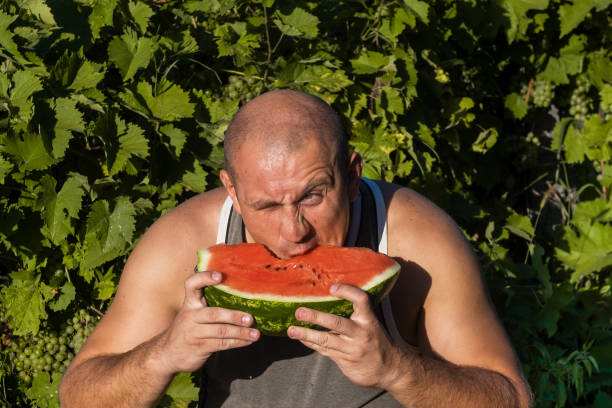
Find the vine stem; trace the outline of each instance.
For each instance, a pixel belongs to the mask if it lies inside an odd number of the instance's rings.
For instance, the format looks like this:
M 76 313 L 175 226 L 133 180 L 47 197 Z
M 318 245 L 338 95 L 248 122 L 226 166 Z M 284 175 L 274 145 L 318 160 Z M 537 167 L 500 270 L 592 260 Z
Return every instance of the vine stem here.
M 272 51 L 270 40 L 270 36 L 268 26 L 267 8 L 263 5 L 264 20 L 265 32 L 266 36 L 267 48 L 268 53 L 266 62 L 268 63 L 271 61 Z
M 525 98 L 525 102 L 528 103 L 530 96 L 531 91 L 533 86 L 534 80 L 534 78 L 531 78 L 529 83 L 528 86 L 527 92 Z

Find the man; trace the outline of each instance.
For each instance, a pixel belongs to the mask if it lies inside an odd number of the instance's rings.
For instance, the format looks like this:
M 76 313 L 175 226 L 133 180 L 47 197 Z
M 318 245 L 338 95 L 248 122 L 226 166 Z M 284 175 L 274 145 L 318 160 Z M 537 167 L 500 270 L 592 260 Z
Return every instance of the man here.
M 298 92 L 285 90 L 267 93 L 246 104 L 235 116 L 227 131 L 225 143 L 227 169 L 219 174 L 225 187 L 192 198 L 155 222 L 139 242 L 125 266 L 114 302 L 66 373 L 59 391 L 62 407 L 127 407 L 154 406 L 175 374 L 204 367 L 201 406 L 302 406 L 529 407 L 530 394 L 514 351 L 489 302 L 476 259 L 452 220 L 440 209 L 410 189 L 386 183 L 360 183 L 362 162 L 358 154 L 348 155 L 345 134 L 335 113 L 320 99 Z M 252 325 L 254 319 L 244 312 L 207 307 L 201 293 L 203 287 L 221 282 L 224 277 L 214 270 L 193 274 L 196 250 L 214 245 L 218 241 L 260 242 L 282 259 L 306 252 L 319 244 L 353 245 L 362 241 L 396 258 L 402 266 L 400 277 L 383 307 L 372 307 L 361 289 L 341 284 L 332 287 L 332 294 L 353 302 L 354 312 L 350 319 L 301 308 L 296 311 L 296 318 L 325 327 L 330 331 L 291 327 L 286 338 L 263 337 Z M 367 229 L 375 230 L 375 244 L 362 237 Z

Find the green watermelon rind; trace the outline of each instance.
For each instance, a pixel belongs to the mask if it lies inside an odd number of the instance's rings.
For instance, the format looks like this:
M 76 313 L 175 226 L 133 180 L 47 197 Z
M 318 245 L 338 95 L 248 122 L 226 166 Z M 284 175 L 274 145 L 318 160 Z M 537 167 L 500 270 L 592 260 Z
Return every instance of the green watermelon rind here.
M 297 320 L 294 312 L 300 307 L 305 307 L 347 318 L 353 313 L 353 304 L 347 300 L 341 299 L 318 301 L 307 301 L 297 300 L 293 302 L 248 298 L 229 293 L 215 286 L 209 286 L 204 289 L 207 305 L 213 307 L 222 307 L 228 309 L 239 310 L 251 314 L 256 322 L 255 326 L 263 335 L 285 336 L 288 328 L 293 325 L 321 329 L 315 325 Z M 399 264 L 393 274 L 367 291 L 372 305 L 376 305 L 388 293 L 398 277 Z

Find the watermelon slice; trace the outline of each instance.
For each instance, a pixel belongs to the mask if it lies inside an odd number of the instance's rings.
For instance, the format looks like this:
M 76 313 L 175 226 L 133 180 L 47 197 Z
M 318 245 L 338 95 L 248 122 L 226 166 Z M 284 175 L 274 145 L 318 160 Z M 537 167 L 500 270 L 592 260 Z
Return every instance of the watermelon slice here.
M 351 284 L 368 292 L 374 304 L 378 303 L 390 290 L 397 278 L 400 267 L 398 263 L 390 257 L 365 248 L 355 248 L 324 246 L 319 246 L 306 254 L 287 259 L 276 258 L 261 244 L 245 244 L 232 245 L 220 244 L 207 249 L 199 250 L 196 271 L 217 271 L 223 273 L 225 279 L 218 285 L 206 287 L 204 293 L 208 305 L 244 311 L 250 313 L 254 317 L 257 328 L 265 335 L 286 335 L 287 328 L 292 325 L 312 326 L 296 319 L 294 314 L 296 309 L 302 306 L 346 317 L 350 316 L 353 310 L 352 303 L 346 300 L 331 296 L 329 292 L 331 286 L 337 282 Z

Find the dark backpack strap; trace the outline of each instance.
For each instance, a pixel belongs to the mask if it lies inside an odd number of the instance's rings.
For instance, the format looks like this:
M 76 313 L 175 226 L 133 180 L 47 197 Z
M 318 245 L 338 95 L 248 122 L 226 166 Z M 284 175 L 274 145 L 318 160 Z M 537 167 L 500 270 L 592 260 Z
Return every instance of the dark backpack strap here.
M 233 206 L 230 211 L 229 219 L 226 233 L 225 244 L 235 244 L 242 243 L 246 242 L 245 230 L 243 221 L 241 215 L 235 211 Z
M 357 239 L 355 245 L 357 247 L 366 247 L 376 251 L 378 250 L 378 227 L 376 205 L 375 197 L 369 186 L 362 180 L 359 187 L 361 196 L 361 206 L 360 225 Z

